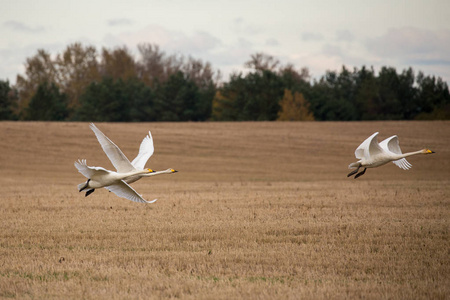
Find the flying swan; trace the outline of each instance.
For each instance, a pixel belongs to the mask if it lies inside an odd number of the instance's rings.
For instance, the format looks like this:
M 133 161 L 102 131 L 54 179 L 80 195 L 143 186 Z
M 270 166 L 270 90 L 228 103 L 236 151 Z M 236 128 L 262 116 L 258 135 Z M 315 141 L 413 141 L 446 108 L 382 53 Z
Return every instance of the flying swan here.
M 390 137 L 384 140 L 380 143 L 377 142 L 378 131 L 364 141 L 355 151 L 355 155 L 359 160 L 349 165 L 349 168 L 357 168 L 347 175 L 348 178 L 356 173 L 355 179 L 363 175 L 367 168 L 373 168 L 381 166 L 391 161 L 400 168 L 407 170 L 413 166 L 404 158 L 406 157 L 418 154 L 431 154 L 436 152 L 427 149 L 423 149 L 418 151 L 406 153 L 403 154 L 400 148 L 398 138 L 396 135 Z M 358 171 L 362 166 L 364 170 L 358 173 Z
M 168 174 L 178 172 L 175 170 L 170 168 L 164 171 L 148 172 L 144 168 L 145 164 L 154 152 L 154 148 L 151 133 L 143 139 L 137 156 L 131 163 L 121 150 L 92 123 L 91 122 L 90 127 L 95 134 L 102 148 L 116 169 L 117 172 L 112 172 L 100 167 L 88 167 L 85 160 L 74 163 L 81 174 L 90 179 L 91 178 L 84 174 L 93 173 L 90 171 L 86 171 L 86 168 L 93 170 L 98 170 L 110 172 L 118 174 L 126 174 L 128 175 L 120 179 L 142 199 L 136 202 L 152 203 L 158 199 L 149 202 L 145 200 L 131 188 L 128 184 L 132 183 L 143 177 L 159 175 L 160 174 Z M 86 190 L 86 197 L 95 191 L 96 187 L 89 185 L 89 179 L 87 183 L 78 185 L 79 192 Z M 126 196 L 120 196 L 126 194 L 116 188 L 118 187 L 102 186 L 119 196 L 133 201 L 137 201 Z
M 120 173 L 107 170 L 101 167 L 95 167 L 87 166 L 86 160 L 80 160 L 75 162 L 75 166 L 82 175 L 89 179 L 85 182 L 78 185 L 78 188 L 80 192 L 87 189 L 86 196 L 92 193 L 95 189 L 104 187 L 118 196 L 135 202 L 148 203 L 154 203 L 157 199 L 151 201 L 147 201 L 123 180 L 128 177 L 143 174 L 148 174 L 154 172 L 150 169 L 140 170 L 135 170 L 130 172 Z
M 146 136 L 141 143 L 138 154 L 130 164 L 130 162 L 117 145 L 116 145 L 91 122 L 90 127 L 96 136 L 103 150 L 113 165 L 119 173 L 123 173 L 138 170 L 143 170 L 147 161 L 154 154 L 154 147 L 151 132 Z M 138 174 L 128 177 L 124 181 L 129 184 L 130 184 L 138 180 L 143 177 L 159 175 L 160 174 L 168 174 L 178 172 L 175 170 L 170 168 L 166 170 L 150 173 Z

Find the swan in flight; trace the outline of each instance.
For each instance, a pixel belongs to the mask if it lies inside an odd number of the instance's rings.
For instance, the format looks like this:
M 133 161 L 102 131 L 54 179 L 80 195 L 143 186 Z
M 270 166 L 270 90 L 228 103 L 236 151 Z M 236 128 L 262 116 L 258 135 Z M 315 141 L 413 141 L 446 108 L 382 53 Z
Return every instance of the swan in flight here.
M 80 192 L 87 189 L 86 196 L 92 193 L 95 189 L 104 187 L 118 196 L 135 202 L 148 203 L 154 203 L 157 199 L 151 201 L 147 201 L 123 180 L 126 178 L 132 176 L 143 174 L 150 174 L 153 172 L 151 169 L 135 170 L 128 172 L 120 173 L 107 170 L 101 167 L 95 167 L 87 166 L 86 160 L 80 160 L 75 162 L 75 166 L 82 175 L 89 179 L 85 182 L 78 185 L 78 188 Z
M 137 170 L 143 170 L 145 165 L 147 161 L 154 153 L 154 149 L 152 137 L 150 132 L 143 140 L 140 145 L 139 152 L 135 159 L 130 163 L 130 162 L 117 145 L 116 145 L 105 135 L 91 122 L 90 127 L 96 136 L 103 150 L 113 165 L 119 173 L 123 173 L 132 171 Z M 127 178 L 126 182 L 130 183 L 134 182 L 147 175 L 141 174 L 142 175 L 137 175 Z
M 395 135 L 388 138 L 379 143 L 377 142 L 378 131 L 364 141 L 355 151 L 355 155 L 359 160 L 349 165 L 349 168 L 357 168 L 346 176 L 349 177 L 356 174 L 355 179 L 363 175 L 367 168 L 372 168 L 381 166 L 391 161 L 400 168 L 407 170 L 413 166 L 404 158 L 406 157 L 418 154 L 430 154 L 435 152 L 428 149 L 423 149 L 418 151 L 406 153 L 402 153 L 399 144 L 398 137 Z M 364 170 L 358 173 L 358 171 L 362 166 Z
M 92 123 L 89 126 L 96 136 L 103 150 L 113 165 L 116 169 L 117 173 L 125 173 L 134 171 L 143 170 L 146 163 L 154 152 L 153 140 L 150 132 L 143 140 L 141 143 L 138 154 L 131 163 L 116 144 L 115 144 Z M 163 174 L 167 174 L 179 172 L 171 168 L 166 170 L 149 173 L 137 173 L 124 179 L 125 183 L 130 184 L 138 180 L 143 177 L 153 176 Z M 87 190 L 86 197 L 94 191 Z
M 94 133 L 107 156 L 118 172 L 109 171 L 101 167 L 88 167 L 85 160 L 80 160 L 74 163 L 79 172 L 89 179 L 87 182 L 78 185 L 78 191 L 86 191 L 86 197 L 93 193 L 97 187 L 104 187 L 118 196 L 124 198 L 137 202 L 152 203 L 158 200 L 148 201 L 144 200 L 141 195 L 137 194 L 135 190 L 128 185 L 138 180 L 143 177 L 174 173 L 179 171 L 170 168 L 163 171 L 153 172 L 155 171 L 147 172 L 151 169 L 144 169 L 145 164 L 154 151 L 152 136 L 149 130 L 147 137 L 143 139 L 137 156 L 131 163 L 128 159 L 118 147 L 91 122 L 90 127 Z M 121 177 L 119 181 L 112 185 L 106 184 L 109 179 Z M 94 180 L 91 176 L 101 179 Z M 105 176 L 108 174 L 114 176 Z

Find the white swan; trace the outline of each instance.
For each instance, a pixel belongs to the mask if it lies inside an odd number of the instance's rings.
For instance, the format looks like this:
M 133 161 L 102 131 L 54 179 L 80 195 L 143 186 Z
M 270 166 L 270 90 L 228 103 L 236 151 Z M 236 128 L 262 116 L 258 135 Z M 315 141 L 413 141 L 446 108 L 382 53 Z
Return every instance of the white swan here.
M 154 152 L 153 140 L 150 132 L 143 140 L 140 145 L 139 152 L 135 159 L 130 164 L 130 162 L 117 145 L 116 145 L 91 122 L 90 127 L 96 136 L 102 148 L 109 159 L 116 169 L 118 173 L 125 173 L 144 169 L 145 164 Z M 143 177 L 152 176 L 163 174 L 168 174 L 177 172 L 176 170 L 169 168 L 167 170 L 149 173 L 138 173 L 123 179 L 126 183 L 130 184 L 138 180 Z M 86 196 L 93 192 L 88 191 Z
M 399 146 L 398 137 L 395 135 L 388 138 L 379 143 L 378 143 L 377 139 L 378 131 L 368 138 L 356 149 L 355 154 L 356 158 L 361 159 L 358 161 L 350 164 L 348 168 L 358 168 L 347 175 L 349 177 L 357 173 L 355 179 L 363 175 L 367 168 L 372 168 L 381 166 L 391 161 L 399 167 L 405 170 L 409 169 L 412 165 L 404 158 L 412 155 L 421 154 L 430 154 L 435 152 L 428 149 L 423 149 L 418 151 L 406 153 L 403 154 Z M 358 172 L 361 167 L 365 167 L 363 171 L 358 173 Z
M 123 180 L 128 177 L 143 174 L 149 174 L 153 172 L 151 169 L 137 170 L 121 173 L 119 173 L 107 170 L 101 167 L 95 167 L 87 166 L 86 160 L 80 160 L 74 164 L 78 171 L 88 179 L 87 181 L 78 185 L 78 188 L 80 192 L 87 189 L 86 196 L 92 193 L 95 189 L 104 187 L 118 196 L 132 201 L 144 203 L 152 203 L 156 201 L 156 199 L 152 201 L 147 201 Z

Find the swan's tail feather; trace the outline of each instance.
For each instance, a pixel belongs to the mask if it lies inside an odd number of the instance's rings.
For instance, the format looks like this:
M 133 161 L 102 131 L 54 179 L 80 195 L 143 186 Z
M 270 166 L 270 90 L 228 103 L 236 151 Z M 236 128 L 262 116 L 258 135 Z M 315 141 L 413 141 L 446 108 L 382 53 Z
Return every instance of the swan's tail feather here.
M 356 168 L 360 167 L 361 165 L 361 163 L 359 162 L 353 162 L 355 163 L 351 163 L 348 167 L 349 169 Z
M 86 186 L 86 182 L 85 182 L 78 184 L 77 188 L 78 186 L 78 191 L 79 191 Z

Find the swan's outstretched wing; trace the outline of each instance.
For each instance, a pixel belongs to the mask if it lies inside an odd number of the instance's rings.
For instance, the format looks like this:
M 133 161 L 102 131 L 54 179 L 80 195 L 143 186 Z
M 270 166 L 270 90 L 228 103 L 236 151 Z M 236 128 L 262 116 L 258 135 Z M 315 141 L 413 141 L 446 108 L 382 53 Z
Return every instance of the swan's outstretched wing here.
M 378 132 L 376 132 L 369 137 L 356 149 L 355 154 L 356 158 L 361 159 L 365 158 L 367 159 L 371 156 L 376 155 L 383 152 L 377 141 L 377 138 Z
M 107 189 L 115 194 L 120 197 L 123 198 L 136 202 L 143 203 L 153 203 L 158 199 L 155 199 L 151 201 L 147 201 L 130 186 L 122 180 L 116 184 L 105 187 Z
M 75 165 L 75 166 L 81 174 L 82 174 L 87 178 L 91 178 L 95 175 L 98 175 L 102 173 L 106 175 L 107 173 L 108 175 L 109 171 L 101 167 L 97 167 L 87 166 L 86 160 L 84 158 L 83 160 L 79 160 L 73 164 Z
M 402 154 L 402 152 L 399 145 L 398 137 L 395 135 L 384 140 L 379 144 L 381 148 L 385 149 L 384 150 L 392 152 L 396 154 Z
M 380 147 L 386 151 L 391 152 L 397 154 L 402 154 L 401 148 L 400 148 L 398 139 L 399 138 L 395 135 L 384 140 L 380 143 Z M 400 168 L 406 170 L 410 169 L 413 166 L 404 158 L 392 162 Z
M 150 130 L 149 133 L 143 140 L 140 146 L 139 152 L 136 158 L 131 163 L 135 168 L 139 170 L 143 170 L 147 161 L 151 157 L 154 152 L 154 149 L 152 136 Z
M 125 173 L 130 172 L 135 170 L 135 169 L 128 159 L 123 153 L 117 145 L 116 145 L 107 137 L 91 122 L 90 127 L 95 134 L 103 150 L 112 163 L 116 169 L 118 173 Z

